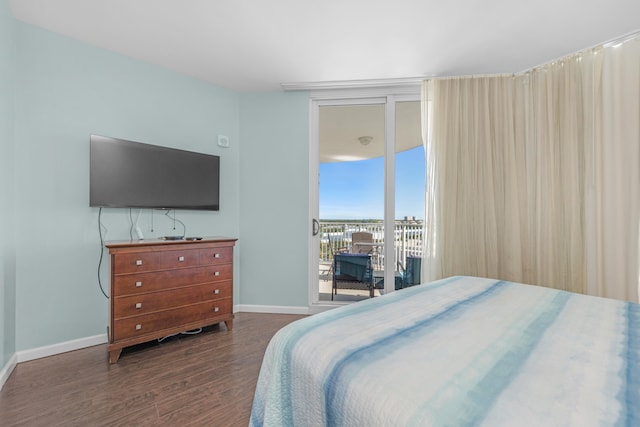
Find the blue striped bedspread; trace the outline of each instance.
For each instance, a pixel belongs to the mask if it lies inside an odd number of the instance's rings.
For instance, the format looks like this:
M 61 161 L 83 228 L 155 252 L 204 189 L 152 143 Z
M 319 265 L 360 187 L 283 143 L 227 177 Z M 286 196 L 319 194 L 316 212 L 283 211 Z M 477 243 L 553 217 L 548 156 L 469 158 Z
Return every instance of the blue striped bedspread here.
M 301 319 L 281 329 L 272 339 L 265 354 L 254 398 L 250 424 L 254 426 L 533 426 L 640 426 L 640 305 L 516 283 L 469 277 L 451 277 Z

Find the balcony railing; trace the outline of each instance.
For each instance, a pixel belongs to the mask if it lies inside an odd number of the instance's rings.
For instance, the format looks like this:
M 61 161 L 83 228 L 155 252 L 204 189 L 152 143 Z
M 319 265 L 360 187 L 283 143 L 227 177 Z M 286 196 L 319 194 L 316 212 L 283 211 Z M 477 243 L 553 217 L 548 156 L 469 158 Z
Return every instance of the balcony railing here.
M 384 225 L 382 221 L 370 222 L 352 222 L 320 221 L 320 260 L 324 262 L 333 260 L 333 254 L 345 250 L 350 252 L 352 232 L 368 232 L 372 234 L 374 243 L 385 244 L 384 237 Z M 411 221 L 396 221 L 394 232 L 394 266 L 400 266 L 404 269 L 407 256 L 422 257 L 423 223 L 419 220 Z M 384 255 L 382 251 L 379 255 L 373 258 L 375 270 L 382 270 L 384 265 Z

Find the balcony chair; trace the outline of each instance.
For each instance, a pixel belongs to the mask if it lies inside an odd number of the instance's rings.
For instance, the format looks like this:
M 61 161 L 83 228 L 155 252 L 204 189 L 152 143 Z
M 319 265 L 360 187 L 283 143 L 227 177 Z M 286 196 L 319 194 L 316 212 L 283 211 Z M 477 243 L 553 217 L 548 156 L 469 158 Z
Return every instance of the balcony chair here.
M 421 283 L 421 266 L 422 258 L 417 256 L 407 256 L 405 262 L 405 271 L 403 283 L 403 287 L 407 287 L 417 285 Z
M 373 244 L 373 234 L 369 232 L 352 232 L 352 240 L 351 253 L 362 254 L 370 254 L 373 250 L 373 246 L 369 245 L 359 245 L 362 243 L 369 244 Z
M 333 270 L 333 282 L 332 301 L 339 287 L 346 289 L 369 289 L 370 298 L 374 296 L 374 291 L 375 287 L 374 283 L 373 270 L 371 259 L 371 255 L 365 254 L 340 253 L 334 255 Z
M 395 273 L 395 281 L 394 285 L 396 291 L 405 288 L 420 284 L 421 272 L 421 264 L 422 258 L 420 257 L 410 255 L 406 257 L 404 267 L 399 261 L 397 264 L 397 270 Z M 384 289 L 384 282 L 383 271 L 379 272 L 374 272 L 374 281 L 376 289 Z

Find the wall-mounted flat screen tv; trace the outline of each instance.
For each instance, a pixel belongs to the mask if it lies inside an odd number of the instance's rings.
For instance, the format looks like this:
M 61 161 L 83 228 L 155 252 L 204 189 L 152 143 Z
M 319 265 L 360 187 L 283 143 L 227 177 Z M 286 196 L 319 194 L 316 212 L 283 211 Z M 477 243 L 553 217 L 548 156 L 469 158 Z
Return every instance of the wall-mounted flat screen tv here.
M 212 155 L 147 144 L 103 136 L 91 135 L 90 140 L 90 207 L 156 208 L 160 209 L 219 210 L 220 156 Z

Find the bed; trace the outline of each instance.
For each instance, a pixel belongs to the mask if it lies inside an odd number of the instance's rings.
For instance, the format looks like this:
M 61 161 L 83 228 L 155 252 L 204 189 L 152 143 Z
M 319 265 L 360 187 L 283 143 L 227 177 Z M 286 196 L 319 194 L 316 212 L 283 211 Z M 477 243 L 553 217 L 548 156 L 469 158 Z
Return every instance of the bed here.
M 272 339 L 265 353 L 254 398 L 250 426 L 444 426 L 640 426 L 640 305 L 517 283 L 459 276 L 420 285 L 302 319 L 283 328 Z

